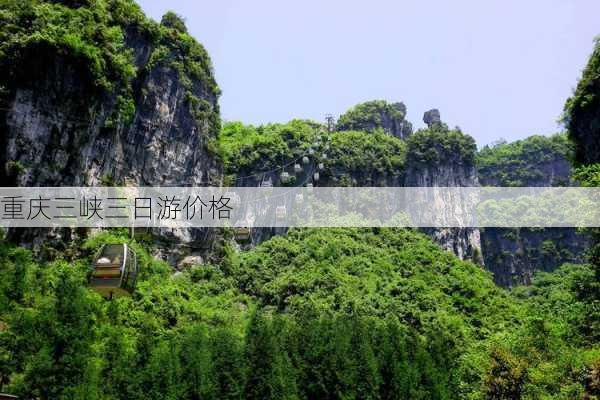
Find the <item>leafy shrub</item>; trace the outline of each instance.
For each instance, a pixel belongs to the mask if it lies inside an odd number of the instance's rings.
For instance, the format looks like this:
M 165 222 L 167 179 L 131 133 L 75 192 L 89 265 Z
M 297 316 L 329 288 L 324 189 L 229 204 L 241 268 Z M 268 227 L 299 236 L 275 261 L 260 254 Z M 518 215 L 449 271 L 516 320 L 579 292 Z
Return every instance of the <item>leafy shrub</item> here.
M 431 164 L 450 163 L 455 162 L 461 164 L 465 163 L 470 164 L 474 163 L 475 159 L 476 146 L 475 141 L 472 137 L 457 130 L 447 130 L 443 126 L 430 129 L 423 129 L 418 131 L 406 140 L 407 146 L 407 163 L 412 164 Z
M 187 29 L 185 23 L 182 17 L 171 11 L 169 11 L 162 17 L 161 24 L 166 27 L 174 29 L 182 33 L 187 33 Z

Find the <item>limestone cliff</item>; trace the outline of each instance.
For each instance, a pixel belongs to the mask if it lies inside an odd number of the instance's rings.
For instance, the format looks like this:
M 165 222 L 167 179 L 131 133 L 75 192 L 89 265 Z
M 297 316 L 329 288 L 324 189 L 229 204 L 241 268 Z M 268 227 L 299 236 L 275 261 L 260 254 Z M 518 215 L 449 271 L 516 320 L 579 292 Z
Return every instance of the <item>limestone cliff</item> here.
M 2 146 L 0 152 L 0 184 L 4 186 L 169 185 L 219 185 L 222 178 L 221 165 L 212 148 L 220 126 L 218 101 L 219 91 L 214 79 L 210 60 L 204 49 L 180 27 L 173 25 L 173 14 L 160 25 L 147 19 L 132 1 L 118 3 L 130 7 L 125 10 L 101 1 L 85 6 L 56 2 L 32 3 L 22 8 L 16 5 L 3 15 L 4 22 L 20 27 L 0 47 L 0 84 L 2 88 L 0 115 Z M 185 242 L 203 246 L 211 240 L 208 230 L 167 233 Z M 64 32 L 52 30 L 53 17 L 65 19 Z M 35 24 L 27 24 L 22 21 L 31 17 L 31 11 L 35 17 Z
M 424 115 L 425 122 L 429 124 L 430 128 L 416 132 L 407 141 L 406 176 L 404 186 L 409 187 L 474 187 L 479 186 L 475 164 L 475 154 L 476 148 L 474 139 L 456 130 L 450 130 L 441 122 L 438 111 L 436 113 L 428 112 Z M 469 259 L 482 264 L 480 234 L 479 229 L 471 228 L 437 228 L 424 230 L 438 243 L 444 248 L 454 253 L 462 259 Z M 457 214 L 461 210 L 452 210 Z
M 589 235 L 574 228 L 521 229 L 495 228 L 487 228 L 481 231 L 482 251 L 486 266 L 494 275 L 494 279 L 498 284 L 509 287 L 521 284 L 528 284 L 536 271 L 551 271 L 566 263 L 582 263 L 585 259 L 585 250 L 589 245 Z M 501 141 L 492 146 L 485 146 L 477 155 L 477 166 L 480 183 L 485 186 L 524 186 L 541 187 L 574 185 L 571 176 L 570 158 L 573 150 L 572 145 L 565 134 L 549 136 L 534 136 L 510 143 Z
M 535 229 L 520 228 L 516 229 L 485 228 L 481 231 L 482 249 L 486 268 L 493 273 L 495 282 L 506 287 L 511 287 L 521 284 L 530 284 L 532 277 L 536 271 L 543 271 L 550 272 L 566 263 L 581 263 L 585 262 L 586 249 L 588 249 L 591 243 L 589 235 L 581 234 L 577 229 L 567 228 Z

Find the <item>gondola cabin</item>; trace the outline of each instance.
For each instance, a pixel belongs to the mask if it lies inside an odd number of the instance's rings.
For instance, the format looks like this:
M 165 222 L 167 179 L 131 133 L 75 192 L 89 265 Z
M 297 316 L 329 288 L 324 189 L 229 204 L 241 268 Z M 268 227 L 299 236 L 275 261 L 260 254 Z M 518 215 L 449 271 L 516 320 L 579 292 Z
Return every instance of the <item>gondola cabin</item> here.
M 260 185 L 261 188 L 265 189 L 265 191 L 269 196 L 273 191 L 273 185 L 271 181 L 269 180 L 265 181 L 263 181 Z
M 250 240 L 251 236 L 251 231 L 249 227 L 238 227 L 234 229 L 235 236 L 235 240 L 239 242 L 244 242 Z
M 278 206 L 276 209 L 276 219 L 279 221 L 281 221 L 285 219 L 287 214 L 286 206 Z
M 135 288 L 138 273 L 137 258 L 135 252 L 126 244 L 108 244 L 103 246 L 93 262 L 90 280 L 90 287 L 103 296 L 110 299 L 116 297 L 129 296 Z

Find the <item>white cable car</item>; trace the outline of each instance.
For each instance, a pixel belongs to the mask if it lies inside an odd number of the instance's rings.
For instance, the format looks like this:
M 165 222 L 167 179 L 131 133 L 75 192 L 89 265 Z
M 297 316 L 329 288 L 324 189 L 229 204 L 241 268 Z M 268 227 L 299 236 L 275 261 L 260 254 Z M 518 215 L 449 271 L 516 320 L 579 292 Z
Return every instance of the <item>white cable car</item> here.
M 137 257 L 134 251 L 126 244 L 106 244 L 101 248 L 92 265 L 92 271 L 89 283 L 90 287 L 104 297 L 111 299 L 115 297 L 129 296 L 134 291 L 138 274 Z
M 290 179 L 290 175 L 289 173 L 284 171 L 280 175 L 280 179 L 283 184 L 288 183 Z
M 324 163 L 319 163 L 318 165 L 318 169 L 321 170 L 325 169 L 324 168 Z
M 313 180 L 316 182 L 318 182 L 320 178 L 320 176 L 319 172 L 315 172 L 313 176 Z
M 302 163 L 305 165 L 309 164 L 310 160 L 309 157 L 305 156 L 302 159 Z
M 238 227 L 234 229 L 235 239 L 235 240 L 239 242 L 243 242 L 248 241 L 251 237 L 251 231 L 249 227 Z
M 273 184 L 271 180 L 265 180 L 267 181 L 263 181 L 260 185 L 261 188 L 266 190 L 265 191 L 269 194 L 271 194 L 273 191 Z
M 297 164 L 294 165 L 294 172 L 298 174 L 299 173 L 301 173 L 303 169 L 301 165 L 297 163 Z
M 276 209 L 276 219 L 279 221 L 284 220 L 287 214 L 286 206 L 281 205 L 283 206 L 278 206 Z
M 314 155 L 315 151 L 312 147 L 308 149 L 309 156 L 310 155 Z

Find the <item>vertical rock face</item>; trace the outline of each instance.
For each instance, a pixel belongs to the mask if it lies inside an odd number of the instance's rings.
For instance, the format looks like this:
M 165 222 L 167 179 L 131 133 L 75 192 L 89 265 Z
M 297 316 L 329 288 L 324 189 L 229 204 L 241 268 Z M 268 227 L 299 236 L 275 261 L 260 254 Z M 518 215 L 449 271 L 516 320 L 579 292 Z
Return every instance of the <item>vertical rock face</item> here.
M 349 110 L 338 119 L 337 130 L 344 131 L 355 130 L 372 132 L 376 129 L 380 129 L 393 136 L 404 139 L 412 134 L 412 124 L 405 119 L 407 109 L 403 102 L 392 103 L 388 103 L 382 100 L 376 100 L 359 104 Z
M 589 236 L 581 234 L 575 229 L 567 228 L 533 229 L 520 228 L 516 229 L 492 228 L 486 228 L 481 232 L 482 247 L 486 268 L 493 273 L 495 282 L 503 287 L 511 287 L 522 284 L 530 284 L 532 277 L 536 271 L 543 271 L 550 272 L 566 263 L 580 263 L 585 262 L 585 254 L 591 243 Z
M 474 160 L 476 147 L 473 138 L 456 131 L 450 131 L 438 121 L 430 129 L 419 131 L 408 139 L 405 186 L 410 187 L 471 187 L 478 186 L 477 174 Z M 480 233 L 478 229 L 468 228 L 441 228 L 424 230 L 442 247 L 454 253 L 462 259 L 471 259 L 478 263 L 482 263 Z M 449 210 L 455 214 L 464 213 L 460 210 Z
M 425 112 L 423 117 L 423 121 L 429 128 L 433 128 L 437 126 L 440 126 L 442 122 L 441 119 L 441 115 L 438 109 L 432 109 L 426 112 Z
M 8 106 L 2 113 L 4 123 L 3 136 L 6 143 L 3 158 L 8 163 L 21 165 L 22 169 L 16 173 L 5 171 L 4 184 L 11 183 L 21 186 L 68 186 L 98 185 L 109 182 L 142 185 L 202 185 L 220 183 L 220 170 L 216 158 L 207 151 L 207 144 L 216 133 L 209 131 L 207 124 L 194 116 L 186 96 L 188 91 L 182 84 L 175 69 L 160 65 L 155 66 L 138 78 L 139 89 L 135 99 L 135 111 L 130 125 L 107 126 L 116 106 L 116 99 L 109 96 L 94 96 L 94 90 L 86 76 L 67 60 L 59 55 L 44 60 L 44 65 L 36 65 L 36 74 L 19 82 L 7 102 Z M 208 103 L 213 110 L 217 109 L 217 96 L 204 93 L 202 84 L 198 83 L 194 94 Z
M 585 250 L 589 243 L 589 236 L 573 228 L 520 229 L 498 228 L 487 228 L 481 231 L 482 247 L 486 268 L 493 272 L 496 283 L 508 287 L 530 283 L 532 275 L 538 270 L 551 271 L 566 263 L 579 263 L 584 261 Z M 572 185 L 570 159 L 572 152 L 572 145 L 564 134 L 547 137 L 543 136 L 532 136 L 526 139 L 510 143 L 501 142 L 491 146 L 484 147 L 477 155 L 478 172 L 480 183 L 485 186 L 519 186 L 544 187 Z
M 110 65 L 115 55 L 88 59 L 67 46 L 58 46 L 51 41 L 8 47 L 16 56 L 10 60 L 1 60 L 3 93 L 0 114 L 0 128 L 3 147 L 0 151 L 1 171 L 0 182 L 3 186 L 174 185 L 188 186 L 219 185 L 222 179 L 222 169 L 217 156 L 210 149 L 219 129 L 218 87 L 214 81 L 209 59 L 201 45 L 184 32 L 146 20 L 142 15 L 128 16 L 133 22 L 97 27 L 98 31 L 110 29 L 122 32 L 122 41 L 109 47 L 83 35 L 79 39 L 102 55 L 116 46 L 122 46 L 120 52 L 126 56 L 119 65 L 128 72 L 127 79 L 105 78 L 109 83 L 102 88 L 94 64 Z M 212 235 L 206 230 L 170 231 L 168 236 L 194 245 L 205 246 Z M 88 15 L 83 7 L 65 14 L 75 24 Z M 105 23 L 119 19 L 114 15 Z

